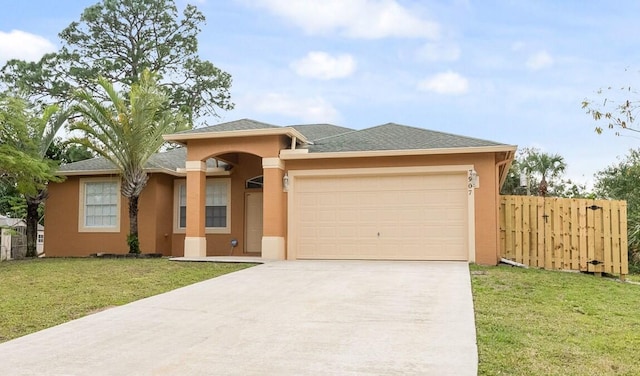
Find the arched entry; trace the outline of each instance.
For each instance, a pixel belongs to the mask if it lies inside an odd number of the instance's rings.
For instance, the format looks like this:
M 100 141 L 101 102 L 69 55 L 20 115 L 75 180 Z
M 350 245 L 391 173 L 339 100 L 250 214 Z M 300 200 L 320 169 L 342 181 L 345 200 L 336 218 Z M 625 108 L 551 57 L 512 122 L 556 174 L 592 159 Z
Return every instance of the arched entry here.
M 199 138 L 188 143 L 186 169 L 186 203 L 187 207 L 184 255 L 188 257 L 198 257 L 224 255 L 256 255 L 272 259 L 285 259 L 285 243 L 284 236 L 286 232 L 285 194 L 283 190 L 284 163 L 278 156 L 279 151 L 284 145 L 282 135 L 270 135 L 258 138 L 240 137 L 235 135 L 229 138 L 215 137 L 210 139 Z M 223 234 L 212 234 L 205 226 L 206 213 L 204 209 L 207 198 L 206 185 L 208 169 L 203 161 L 212 157 L 225 163 L 224 172 L 229 175 L 231 187 L 230 201 L 227 207 L 230 214 L 230 230 Z M 229 244 L 233 245 L 229 251 Z

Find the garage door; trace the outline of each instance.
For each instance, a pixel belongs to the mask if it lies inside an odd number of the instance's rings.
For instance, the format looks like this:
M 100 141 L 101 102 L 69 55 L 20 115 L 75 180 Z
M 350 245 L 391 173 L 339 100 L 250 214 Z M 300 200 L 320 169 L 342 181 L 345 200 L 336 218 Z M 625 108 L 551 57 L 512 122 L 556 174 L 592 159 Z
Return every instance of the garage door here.
M 337 176 L 296 176 L 293 191 L 293 206 L 290 220 L 296 222 L 290 227 L 295 235 L 291 237 L 297 259 L 374 259 L 397 260 L 468 260 L 468 201 L 467 178 L 465 173 L 432 174 Z

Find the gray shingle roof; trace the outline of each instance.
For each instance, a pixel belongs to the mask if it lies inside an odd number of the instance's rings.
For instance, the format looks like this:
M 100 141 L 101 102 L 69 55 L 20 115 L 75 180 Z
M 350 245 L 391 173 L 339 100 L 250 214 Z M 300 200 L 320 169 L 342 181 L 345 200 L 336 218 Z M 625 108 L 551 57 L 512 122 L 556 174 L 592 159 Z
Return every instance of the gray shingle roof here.
M 145 168 L 154 169 L 166 169 L 175 171 L 178 168 L 184 168 L 186 159 L 186 148 L 178 148 L 155 154 L 150 158 Z M 87 171 L 110 170 L 115 170 L 115 166 L 110 162 L 103 158 L 100 157 L 67 164 L 61 166 L 59 170 L 63 172 L 70 171 Z M 207 167 L 215 167 L 215 161 L 210 158 L 207 162 Z M 221 161 L 220 165 L 225 165 Z
M 180 134 L 203 133 L 212 132 L 221 132 L 229 131 L 250 130 L 260 129 L 275 128 L 281 128 L 280 126 L 264 123 L 249 119 L 241 119 L 239 120 L 233 121 L 206 127 L 183 131 L 177 133 Z
M 305 124 L 301 125 L 291 125 L 291 127 L 295 129 L 306 137 L 310 141 L 314 141 L 354 131 L 353 129 L 348 128 L 334 125 L 330 124 Z
M 302 134 L 314 144 L 306 146 L 310 153 L 399 150 L 458 148 L 498 146 L 507 146 L 501 143 L 425 129 L 391 123 L 365 129 L 357 130 L 329 124 L 318 124 L 294 125 L 290 126 Z M 186 148 L 177 148 L 153 155 L 150 159 L 146 167 L 152 169 L 165 169 L 174 171 L 178 168 L 185 168 Z M 281 127 L 248 119 L 243 119 L 208 127 L 191 130 L 182 133 L 218 132 L 275 128 Z M 102 158 L 95 158 L 61 166 L 61 172 L 76 171 L 84 171 L 115 170 L 114 165 Z M 207 167 L 214 167 L 215 161 L 211 159 L 207 161 Z
M 390 123 L 383 125 L 342 134 L 320 140 L 309 146 L 309 151 L 313 153 L 330 152 L 397 150 L 453 148 L 460 148 L 494 146 L 505 145 L 496 142 L 446 133 Z
M 106 170 L 110 170 L 115 169 L 114 165 L 110 162 L 103 158 L 93 158 L 89 159 L 80 161 L 67 164 L 61 165 L 59 169 L 61 171 L 87 171 Z

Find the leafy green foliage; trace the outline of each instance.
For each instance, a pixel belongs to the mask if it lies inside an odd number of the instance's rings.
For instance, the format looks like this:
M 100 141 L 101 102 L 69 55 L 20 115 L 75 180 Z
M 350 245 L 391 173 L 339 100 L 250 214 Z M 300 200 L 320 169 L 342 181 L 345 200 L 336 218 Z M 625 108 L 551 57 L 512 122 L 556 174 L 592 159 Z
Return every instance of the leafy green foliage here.
M 623 200 L 627 200 L 627 216 L 631 266 L 640 271 L 640 159 L 640 149 L 632 149 L 626 156 L 617 163 L 611 165 L 603 170 L 596 173 L 595 193 L 600 197 L 610 199 Z
M 80 132 L 81 136 L 72 138 L 67 142 L 79 145 L 92 151 L 111 162 L 122 174 L 121 194 L 129 199 L 130 236 L 138 236 L 138 211 L 137 200 L 149 179 L 144 167 L 150 157 L 158 151 L 164 142 L 162 135 L 175 132 L 186 128 L 186 123 L 183 116 L 169 106 L 169 98 L 163 89 L 158 84 L 156 76 L 146 69 L 138 81 L 132 85 L 128 94 L 119 94 L 108 80 L 101 77 L 98 81 L 103 94 L 110 100 L 106 103 L 87 91 L 76 92 L 75 98 L 77 102 L 71 109 L 81 118 L 70 125 L 70 130 Z M 130 245 L 130 252 L 135 253 L 136 249 Z
M 37 186 L 43 182 L 56 179 L 55 172 L 55 165 L 39 157 L 41 145 L 34 136 L 42 129 L 44 121 L 36 117 L 33 110 L 25 100 L 8 94 L 0 95 L 0 179 L 5 183 L 15 184 L 21 192 L 35 193 Z
M 160 74 L 160 81 L 169 93 L 171 107 L 180 110 L 193 126 L 194 121 L 204 114 L 216 115 L 216 109 L 227 110 L 233 108 L 230 97 L 231 76 L 208 61 L 199 59 L 197 36 L 206 17 L 194 6 L 188 4 L 180 17 L 174 0 L 104 0 L 85 9 L 79 21 L 73 22 L 59 34 L 63 44 L 59 52 L 45 55 L 38 63 L 11 59 L 1 70 L 0 80 L 8 86 L 20 89 L 36 100 L 62 102 L 72 99 L 74 90 L 79 89 L 100 94 L 99 88 L 95 88 L 96 79 L 100 76 L 113 83 L 119 83 L 127 87 L 137 82 L 146 69 Z
M 10 168 L 14 169 L 13 173 L 6 173 L 10 180 L 3 183 L 8 184 L 14 184 L 18 192 L 24 195 L 26 204 L 27 242 L 26 257 L 36 257 L 37 225 L 41 217 L 39 209 L 47 195 L 46 186 L 51 181 L 62 181 L 61 177 L 56 174 L 58 164 L 54 161 L 47 158 L 46 154 L 56 134 L 69 117 L 67 111 L 59 111 L 58 107 L 54 105 L 43 107 L 32 105 L 22 98 L 6 95 L 4 105 L 4 115 L 0 115 L 5 120 L 0 122 L 5 125 L 2 130 L 4 143 L 0 147 L 7 150 L 8 161 L 4 160 Z M 15 158 L 20 158 L 17 166 L 11 167 Z M 0 152 L 0 165 L 3 161 L 3 152 Z M 37 167 L 40 171 L 33 171 L 32 166 Z M 25 170 L 14 170 L 22 166 Z
M 140 254 L 141 252 L 140 248 L 140 244 L 138 235 L 130 234 L 127 237 L 127 243 L 130 249 L 129 253 L 136 254 Z
M 588 197 L 589 195 L 584 185 L 580 185 L 573 182 L 569 179 L 564 179 L 563 175 L 567 165 L 566 164 L 563 157 L 558 154 L 551 154 L 545 153 L 535 148 L 524 148 L 519 150 L 508 172 L 507 177 L 501 191 L 501 194 L 515 195 L 528 195 L 563 197 Z M 522 180 L 524 180 L 525 185 L 521 185 Z
M 14 181 L 0 180 L 0 213 L 9 217 L 27 219 L 27 201 L 22 193 L 18 191 Z M 64 164 L 82 160 L 92 158 L 93 154 L 87 149 L 76 145 L 64 143 L 60 138 L 54 139 L 46 153 L 46 158 L 50 160 Z M 38 223 L 43 224 L 44 214 L 44 201 L 38 205 Z
M 84 160 L 93 158 L 93 153 L 88 149 L 80 145 L 68 143 L 59 138 L 55 138 L 46 152 L 46 157 L 52 160 L 57 161 L 61 164 L 66 164 Z
M 23 195 L 18 192 L 14 182 L 2 181 L 0 184 L 0 214 L 13 218 L 20 218 L 22 219 L 26 218 L 26 202 Z

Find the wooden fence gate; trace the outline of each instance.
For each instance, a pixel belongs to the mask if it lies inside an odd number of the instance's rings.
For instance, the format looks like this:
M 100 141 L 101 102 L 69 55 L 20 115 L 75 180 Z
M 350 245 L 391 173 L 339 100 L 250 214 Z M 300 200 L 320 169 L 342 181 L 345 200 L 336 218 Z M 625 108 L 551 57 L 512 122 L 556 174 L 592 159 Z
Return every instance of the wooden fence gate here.
M 620 274 L 623 278 L 628 272 L 628 254 L 626 201 L 555 198 L 530 196 L 500 196 L 500 251 L 501 257 L 527 265 L 552 270 L 574 270 L 602 273 Z

